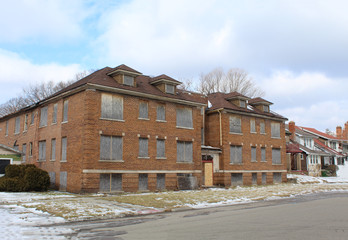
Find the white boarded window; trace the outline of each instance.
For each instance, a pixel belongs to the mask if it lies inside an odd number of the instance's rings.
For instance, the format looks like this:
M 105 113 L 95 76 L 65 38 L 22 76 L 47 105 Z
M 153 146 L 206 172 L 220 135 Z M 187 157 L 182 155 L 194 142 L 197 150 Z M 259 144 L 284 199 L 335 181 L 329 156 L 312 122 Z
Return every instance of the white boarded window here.
M 250 132 L 255 133 L 256 133 L 256 126 L 255 119 L 250 119 Z
M 100 174 L 100 186 L 99 190 L 102 192 L 109 192 L 118 191 L 122 191 L 122 174 Z
M 280 123 L 278 123 L 272 122 L 271 125 L 271 137 L 276 138 L 280 138 Z
M 139 118 L 142 119 L 148 119 L 148 103 L 146 102 L 140 102 L 139 105 Z
M 253 162 L 257 162 L 256 151 L 257 150 L 256 147 L 251 147 L 251 161 Z
M 27 131 L 28 127 L 28 114 L 25 114 L 24 123 L 24 131 Z
M 57 113 L 58 105 L 56 102 L 53 106 L 53 112 L 52 119 L 52 123 L 57 123 Z
M 230 163 L 233 164 L 241 164 L 242 162 L 242 146 L 235 145 L 231 145 L 230 148 Z
M 238 116 L 230 116 L 229 120 L 230 132 L 233 133 L 239 133 L 243 132 L 241 130 L 241 118 Z
M 62 139 L 62 144 L 61 149 L 62 147 L 61 151 L 62 149 L 61 157 L 61 161 L 66 161 L 67 159 L 67 139 L 68 138 L 64 137 Z
M 157 108 L 157 113 L 156 120 L 163 121 L 165 121 L 166 120 L 165 115 L 165 106 L 163 105 L 158 105 Z
M 134 77 L 130 76 L 128 76 L 124 75 L 124 85 L 133 86 L 134 86 Z
M 261 134 L 265 134 L 266 133 L 265 128 L 265 122 L 262 120 L 260 123 L 260 132 Z
M 157 139 L 156 146 L 157 150 L 157 154 L 156 157 L 159 158 L 165 158 L 165 140 L 161 139 Z
M 15 134 L 18 134 L 20 131 L 20 116 L 19 116 L 15 118 Z
M 165 84 L 165 92 L 170 94 L 174 94 L 175 93 L 175 89 L 174 85 L 169 84 Z
M 122 137 L 118 136 L 103 136 L 102 134 L 101 138 L 100 147 L 100 159 L 103 160 L 122 160 L 123 156 L 123 141 Z
M 51 142 L 51 160 L 53 160 L 53 162 L 56 158 L 56 139 L 52 139 Z
M 48 108 L 47 106 L 42 108 L 41 107 L 40 116 L 40 123 L 39 125 L 40 127 L 47 126 L 47 114 Z
M 123 120 L 123 98 L 109 94 L 102 94 L 101 112 L 101 116 L 102 118 L 119 120 Z
M 24 144 L 22 146 L 22 153 L 23 153 L 22 157 L 22 161 L 25 162 L 26 162 L 26 152 L 27 146 L 28 145 Z
M 241 173 L 232 173 L 231 176 L 231 186 L 239 186 L 243 185 L 243 174 Z
M 139 138 L 139 157 L 143 158 L 147 158 L 148 156 L 148 139 L 146 138 Z
M 272 164 L 281 164 L 281 152 L 279 148 L 273 148 L 272 151 Z
M 63 122 L 67 122 L 68 120 L 68 100 L 65 100 L 63 106 Z
M 177 141 L 177 162 L 185 162 L 189 163 L 193 162 L 193 146 L 192 142 L 186 141 Z
M 46 141 L 39 141 L 39 161 L 45 161 L 46 159 Z
M 266 162 L 266 149 L 267 148 L 263 147 L 261 149 L 261 162 Z
M 191 108 L 177 108 L 176 111 L 176 121 L 177 127 L 193 128 L 192 110 Z

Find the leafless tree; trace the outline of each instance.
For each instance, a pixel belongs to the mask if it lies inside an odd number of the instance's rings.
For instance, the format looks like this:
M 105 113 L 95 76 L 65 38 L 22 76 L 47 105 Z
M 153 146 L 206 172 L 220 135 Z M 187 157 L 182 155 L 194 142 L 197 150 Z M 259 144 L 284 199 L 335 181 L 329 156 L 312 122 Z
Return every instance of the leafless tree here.
M 231 68 L 225 73 L 222 68 L 217 68 L 206 74 L 201 74 L 198 87 L 198 91 L 205 95 L 216 92 L 222 92 L 227 93 L 236 91 L 240 93 L 249 97 L 261 97 L 265 94 L 260 88 L 256 86 L 251 77 L 245 70 L 237 68 Z

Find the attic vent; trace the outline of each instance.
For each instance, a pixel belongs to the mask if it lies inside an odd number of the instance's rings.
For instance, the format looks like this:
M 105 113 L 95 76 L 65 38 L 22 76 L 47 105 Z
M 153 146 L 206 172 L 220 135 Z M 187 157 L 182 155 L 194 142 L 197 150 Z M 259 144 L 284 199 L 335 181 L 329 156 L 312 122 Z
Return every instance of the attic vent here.
M 123 81 L 124 85 L 133 86 L 134 86 L 134 77 L 130 76 L 124 75 L 124 83 Z
M 269 112 L 269 106 L 267 105 L 263 105 L 263 111 L 265 112 Z
M 173 85 L 169 84 L 165 84 L 165 92 L 170 94 L 174 94 L 175 92 L 175 87 Z
M 240 100 L 240 107 L 245 108 L 246 106 L 246 101 L 242 100 Z

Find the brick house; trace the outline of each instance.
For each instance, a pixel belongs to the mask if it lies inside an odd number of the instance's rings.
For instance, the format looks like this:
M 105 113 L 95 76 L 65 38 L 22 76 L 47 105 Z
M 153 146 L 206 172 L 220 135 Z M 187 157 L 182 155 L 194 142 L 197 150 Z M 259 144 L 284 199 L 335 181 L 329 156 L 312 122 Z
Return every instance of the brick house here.
M 49 172 L 52 186 L 62 191 L 77 192 L 101 192 L 176 189 L 178 180 L 189 181 L 191 185 L 202 185 L 201 137 L 207 98 L 201 95 L 177 89 L 179 82 L 165 75 L 150 77 L 124 65 L 114 68 L 106 67 L 76 82 L 59 92 L 46 99 L 0 119 L 0 143 L 19 149 L 25 154 L 25 163 L 32 163 Z
M 269 110 L 272 103 L 261 98 L 251 99 L 236 92 L 227 94 L 223 93 L 215 93 L 208 95 L 208 108 L 206 112 L 205 125 L 205 145 L 221 149 L 219 159 L 213 158 L 213 180 L 215 185 L 234 186 L 238 185 L 265 184 L 285 182 L 287 178 L 285 132 L 285 122 L 287 119 Z

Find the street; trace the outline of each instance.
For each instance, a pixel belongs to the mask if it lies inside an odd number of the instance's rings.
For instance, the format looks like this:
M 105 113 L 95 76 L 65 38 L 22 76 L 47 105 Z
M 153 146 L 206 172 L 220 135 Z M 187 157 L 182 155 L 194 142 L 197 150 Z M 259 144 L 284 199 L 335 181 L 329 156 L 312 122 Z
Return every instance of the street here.
M 310 239 L 348 239 L 348 193 L 321 193 L 280 200 L 258 202 L 231 206 L 165 213 L 144 216 L 123 218 L 110 220 L 91 221 L 69 224 L 65 226 L 74 229 L 75 233 L 67 237 L 74 239 L 121 239 L 125 240 L 132 239 L 188 239 L 192 240 L 199 239 Z

